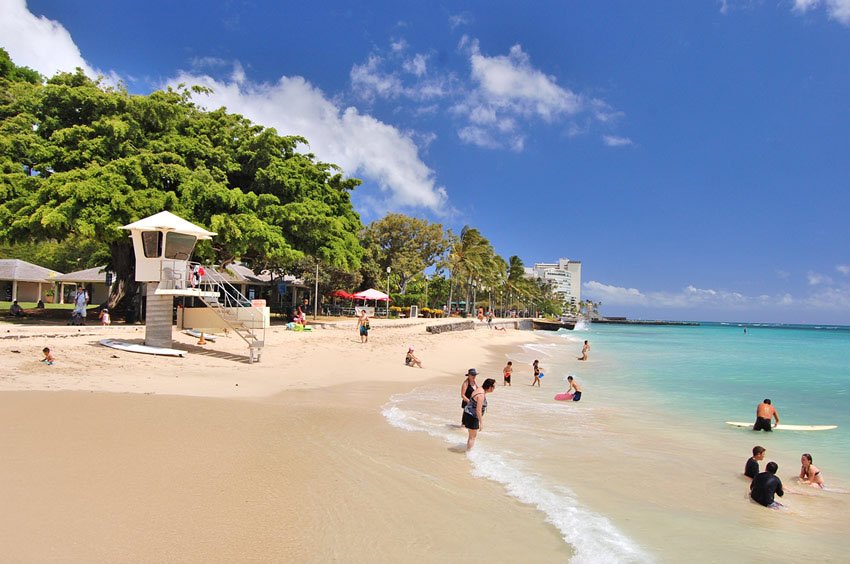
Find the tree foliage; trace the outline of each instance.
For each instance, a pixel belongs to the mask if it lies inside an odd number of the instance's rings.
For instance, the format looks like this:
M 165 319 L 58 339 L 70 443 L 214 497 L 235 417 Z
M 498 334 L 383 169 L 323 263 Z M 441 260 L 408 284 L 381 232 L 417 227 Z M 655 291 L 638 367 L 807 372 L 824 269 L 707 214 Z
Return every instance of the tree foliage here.
M 391 213 L 367 226 L 364 230 L 362 238 L 364 247 L 369 249 L 378 267 L 385 272 L 387 267 L 391 268 L 393 276 L 398 282 L 400 293 L 406 293 L 408 284 L 412 278 L 423 273 L 425 269 L 435 265 L 447 249 L 447 241 L 441 225 L 396 213 Z
M 222 109 L 205 112 L 192 103 L 192 96 L 202 94 L 204 89 L 180 87 L 141 96 L 88 79 L 79 68 L 76 73 L 60 73 L 44 82 L 29 70 L 15 65 L 0 50 L 0 239 L 17 243 L 42 240 L 92 239 L 110 249 L 110 268 L 116 272 L 119 283 L 110 303 L 112 307 L 133 282 L 132 247 L 122 226 L 165 209 L 218 233 L 211 243 L 199 245 L 200 258 L 224 264 L 240 259 L 254 267 L 283 270 L 309 255 L 333 267 L 350 271 L 358 269 L 363 252 L 357 237 L 362 225 L 349 196 L 360 180 L 344 178 L 339 168 L 295 149 L 307 140 L 297 136 L 285 136 Z

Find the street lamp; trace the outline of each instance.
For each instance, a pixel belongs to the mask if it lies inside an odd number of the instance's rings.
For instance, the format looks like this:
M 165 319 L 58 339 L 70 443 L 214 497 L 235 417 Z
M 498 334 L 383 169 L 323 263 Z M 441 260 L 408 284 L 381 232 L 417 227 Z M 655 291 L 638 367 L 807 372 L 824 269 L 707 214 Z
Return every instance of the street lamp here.
M 390 279 L 391 267 L 387 266 L 386 270 L 387 274 L 387 292 L 386 313 L 387 319 L 389 316 L 389 303 L 390 283 Z

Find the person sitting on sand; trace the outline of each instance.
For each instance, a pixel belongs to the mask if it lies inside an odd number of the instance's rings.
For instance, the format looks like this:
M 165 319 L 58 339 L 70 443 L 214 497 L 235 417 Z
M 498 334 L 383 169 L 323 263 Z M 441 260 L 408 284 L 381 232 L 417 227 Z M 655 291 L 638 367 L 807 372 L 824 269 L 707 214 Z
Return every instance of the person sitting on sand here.
M 576 402 L 580 401 L 582 394 L 581 388 L 579 384 L 575 381 L 573 376 L 569 375 L 567 378 L 569 385 L 567 392 L 569 394 L 572 390 L 572 401 Z
M 107 326 L 111 325 L 111 318 L 108 308 L 103 308 L 100 313 L 99 316 L 102 325 Z
M 44 358 L 40 362 L 44 362 L 48 365 L 52 365 L 56 361 L 55 360 L 49 348 L 45 347 L 43 350 Z
M 503 369 L 503 385 L 511 386 L 512 366 L 512 361 L 508 361 L 506 365 Z
M 24 317 L 24 313 L 23 308 L 19 305 L 17 300 L 15 300 L 10 307 L 9 310 L 10 315 L 14 317 Z
M 761 430 L 769 432 L 772 431 L 771 424 L 771 417 L 775 418 L 775 423 L 774 427 L 779 424 L 779 418 L 778 413 L 771 403 L 771 399 L 766 399 L 757 406 L 756 415 L 756 421 L 753 428 L 754 432 Z
M 583 356 L 577 357 L 577 360 L 586 361 L 588 360 L 588 355 L 590 348 L 590 346 L 588 340 L 585 340 L 582 348 L 581 355 Z
M 824 482 L 820 474 L 820 470 L 812 464 L 812 455 L 808 453 L 804 453 L 801 457 L 801 461 L 802 465 L 799 477 L 800 479 L 800 483 L 822 488 L 824 487 Z
M 468 430 L 467 451 L 473 448 L 478 432 L 483 429 L 483 416 L 486 411 L 487 403 L 486 394 L 495 390 L 495 379 L 489 378 L 484 381 L 481 387 L 476 389 L 470 398 L 469 402 L 464 409 L 462 423 Z
M 775 501 L 774 494 L 782 497 L 784 493 L 782 486 L 781 480 L 775 475 L 779 467 L 776 462 L 771 461 L 766 466 L 766 470 L 756 475 L 751 484 L 750 489 L 750 497 L 758 503 L 766 507 L 773 508 L 781 507 L 783 505 Z
M 405 359 L 405 365 L 413 367 L 413 366 L 417 366 L 422 368 L 422 364 L 420 360 L 414 355 L 414 348 L 412 345 L 408 350 Z
M 752 450 L 752 457 L 748 459 L 745 465 L 744 475 L 752 480 L 760 471 L 759 462 L 764 459 L 766 449 L 761 446 L 754 446 Z

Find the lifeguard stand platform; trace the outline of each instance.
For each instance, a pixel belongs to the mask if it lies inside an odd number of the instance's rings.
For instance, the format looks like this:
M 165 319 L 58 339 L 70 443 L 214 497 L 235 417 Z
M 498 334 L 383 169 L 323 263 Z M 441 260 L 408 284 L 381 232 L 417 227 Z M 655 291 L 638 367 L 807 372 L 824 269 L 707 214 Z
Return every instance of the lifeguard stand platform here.
M 178 319 L 181 328 L 190 327 L 209 332 L 219 329 L 230 329 L 247 342 L 249 349 L 249 362 L 259 361 L 264 344 L 265 330 L 270 324 L 269 307 L 256 306 L 227 281 L 226 277 L 211 267 L 191 261 L 192 253 L 198 240 L 211 239 L 215 234 L 191 223 L 167 211 L 164 211 L 122 227 L 130 231 L 134 246 L 136 281 L 147 282 L 145 346 L 170 348 L 172 344 L 172 330 L 173 300 L 174 296 L 197 297 L 208 307 L 182 309 Z

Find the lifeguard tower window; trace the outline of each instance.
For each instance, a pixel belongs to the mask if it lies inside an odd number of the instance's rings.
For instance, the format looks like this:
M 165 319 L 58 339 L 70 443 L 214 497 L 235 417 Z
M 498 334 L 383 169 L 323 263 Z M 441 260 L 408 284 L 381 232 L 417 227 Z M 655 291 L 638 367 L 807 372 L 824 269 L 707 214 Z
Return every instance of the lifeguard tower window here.
M 166 239 L 165 258 L 169 259 L 188 260 L 190 257 L 197 239 L 194 235 L 182 234 L 181 233 L 169 232 Z
M 141 234 L 142 242 L 143 243 L 144 255 L 147 258 L 158 258 L 161 256 L 162 244 L 162 233 L 158 231 L 142 232 Z

